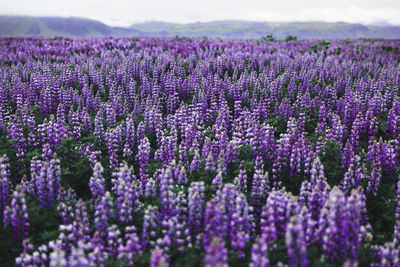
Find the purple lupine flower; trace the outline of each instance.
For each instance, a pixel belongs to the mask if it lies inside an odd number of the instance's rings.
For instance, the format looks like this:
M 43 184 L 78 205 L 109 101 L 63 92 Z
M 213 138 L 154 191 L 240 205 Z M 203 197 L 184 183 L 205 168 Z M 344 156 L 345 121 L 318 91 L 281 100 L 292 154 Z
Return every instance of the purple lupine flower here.
M 76 196 L 72 189 L 70 189 L 67 191 L 63 188 L 61 188 L 60 193 L 60 201 L 57 207 L 57 211 L 59 216 L 60 216 L 63 223 L 64 224 L 71 224 L 74 219 L 74 207 L 76 200 Z
M 144 189 L 144 196 L 147 198 L 155 198 L 157 194 L 156 185 L 156 181 L 152 178 L 150 178 L 147 182 Z
M 205 191 L 205 187 L 204 182 L 192 182 L 191 186 L 188 191 L 190 192 L 188 197 L 189 203 L 188 202 L 189 208 L 189 215 L 188 220 L 189 228 L 191 232 L 195 236 L 201 232 L 201 228 L 204 217 L 204 209 L 205 203 L 204 199 L 205 197 L 204 193 Z
M 10 203 L 9 202 L 9 196 L 12 185 L 10 179 L 10 172 L 9 167 L 10 169 L 10 164 L 8 163 L 8 159 L 6 155 L 3 155 L 0 159 L 0 219 L 4 218 L 3 217 L 4 212 L 6 208 Z
M 72 239 L 76 242 L 79 240 L 84 240 L 86 241 L 90 239 L 90 225 L 89 218 L 86 206 L 84 202 L 83 202 L 80 198 L 76 203 L 74 218 L 71 224 L 73 236 Z M 95 219 L 95 227 L 96 225 L 96 217 Z M 102 211 L 105 212 L 107 211 Z
M 106 238 L 107 242 L 108 256 L 112 258 L 116 258 L 118 254 L 118 248 L 122 245 L 122 241 L 120 237 L 121 233 L 117 226 L 118 225 L 113 224 L 113 225 L 108 226 L 106 230 Z
M 168 267 L 169 265 L 169 261 L 170 261 L 168 257 L 165 253 L 164 249 L 160 248 L 157 247 L 157 248 L 151 250 L 151 254 L 150 265 L 152 267 Z
M 190 172 L 192 173 L 198 171 L 201 167 L 201 162 L 199 152 L 196 148 L 196 151 L 195 149 L 193 157 L 190 167 Z
M 215 172 L 216 168 L 215 170 L 215 163 L 214 159 L 212 155 L 212 152 L 210 151 L 207 157 L 205 165 L 205 170 L 209 172 Z
M 243 167 L 244 162 L 243 161 L 240 163 L 239 170 L 239 175 L 235 178 L 234 182 L 236 189 L 244 193 L 248 192 L 247 191 L 247 183 L 248 179 L 246 171 Z
M 89 186 L 92 193 L 92 196 L 95 200 L 104 196 L 105 192 L 105 181 L 102 175 L 104 171 L 103 167 L 102 167 L 101 163 L 98 162 L 94 165 L 93 170 L 93 174 L 89 180 Z
M 147 168 L 149 163 L 150 157 L 150 143 L 147 137 L 142 138 L 144 139 L 139 139 L 138 153 L 135 158 L 139 161 L 139 164 L 140 178 L 143 184 L 145 184 L 147 180 L 147 176 L 148 172 Z
M 290 266 L 308 266 L 307 254 L 306 249 L 307 251 L 307 244 L 305 236 L 305 229 L 303 228 L 303 224 L 301 216 L 296 215 L 291 217 L 287 225 L 285 238 L 288 251 L 289 261 Z
M 352 189 L 354 189 L 358 187 L 366 177 L 366 170 L 365 165 L 361 163 L 361 157 L 357 155 L 354 156 L 354 157 L 350 159 L 349 164 L 349 166 L 345 174 L 344 173 L 344 178 L 341 184 L 340 188 L 346 192 L 346 193 L 350 193 Z
M 63 250 L 60 239 L 55 241 L 51 241 L 49 244 L 49 248 L 53 251 L 49 254 L 49 266 L 67 266 L 67 261 L 66 252 Z
M 68 266 L 77 266 L 88 267 L 90 266 L 90 262 L 85 252 L 87 248 L 87 246 L 84 241 L 78 241 L 78 245 L 77 246 L 73 246 L 71 249 L 70 255 L 68 257 Z
M 172 172 L 169 166 L 167 169 L 163 169 L 159 179 L 159 192 L 161 199 L 161 212 L 163 216 L 168 216 L 173 214 L 174 212 L 174 208 L 176 201 L 176 195 L 174 192 L 174 184 Z
M 379 266 L 385 267 L 398 266 L 399 262 L 400 253 L 398 248 L 394 247 L 394 243 L 389 242 L 378 247 L 378 254 L 380 262 L 379 261 Z
M 222 186 L 223 185 L 222 176 L 222 171 L 219 171 L 215 177 L 212 182 L 212 185 L 218 187 L 218 186 Z
M 257 167 L 253 176 L 252 186 L 250 191 L 251 203 L 254 206 L 261 206 L 266 197 L 269 190 L 269 175 L 267 171 L 264 175 L 264 166 L 262 165 L 258 167 Z
M 322 207 L 327 199 L 330 188 L 327 182 L 327 180 L 324 174 L 324 169 L 322 163 L 318 157 L 314 159 L 310 172 L 311 173 L 310 177 L 310 181 L 304 181 L 301 186 L 300 191 L 300 195 L 305 205 L 309 208 L 311 213 L 314 220 L 318 221 L 319 217 Z
M 225 246 L 225 241 L 220 237 L 215 237 L 211 240 L 210 244 L 205 245 L 205 255 L 204 262 L 206 267 L 227 267 L 228 265 L 228 252 Z
M 113 203 L 110 192 L 106 192 L 95 204 L 94 223 L 96 229 L 99 233 L 102 238 L 105 238 L 109 224 L 113 217 L 114 216 Z
M 393 243 L 394 247 L 399 249 L 400 250 L 400 178 L 397 184 L 397 206 L 395 212 L 395 225 L 393 237 Z M 400 257 L 400 251 L 399 253 L 398 257 Z
M 125 244 L 120 244 L 120 246 L 118 249 L 118 259 L 122 259 L 126 260 L 126 264 L 130 265 L 134 264 L 134 262 L 135 256 L 139 255 L 143 252 L 141 247 L 139 238 L 136 233 L 136 228 L 133 226 L 127 226 L 125 230 L 126 234 L 125 235 Z
M 22 189 L 20 185 L 18 185 L 13 192 L 12 197 L 11 205 L 7 207 L 4 213 L 4 217 L 3 221 L 6 226 L 10 225 L 12 227 L 14 235 L 14 242 L 18 245 L 24 240 L 28 238 L 28 234 L 29 234 L 28 230 L 29 226 L 27 204 L 25 198 L 25 193 Z
M 269 267 L 270 265 L 268 254 L 268 240 L 267 235 L 266 235 L 262 232 L 261 231 L 261 235 L 257 237 L 253 245 L 251 253 L 251 262 L 250 266 L 253 267 Z
M 150 243 L 150 247 L 154 247 L 155 245 L 155 240 L 157 239 L 158 235 L 158 227 L 160 222 L 158 221 L 160 220 L 158 208 L 155 206 L 148 205 L 150 206 L 147 206 L 144 212 L 143 221 L 142 242 L 142 247 L 145 251 Z
M 245 253 L 244 251 L 246 246 L 250 241 L 252 232 L 254 228 L 253 221 L 253 217 L 251 214 L 253 210 L 251 206 L 247 202 L 245 195 L 243 193 L 239 193 L 235 200 L 235 205 L 234 209 L 230 223 L 230 231 L 229 236 L 231 241 L 230 246 L 232 248 L 237 252 L 239 257 L 245 258 Z
M 118 217 L 121 222 L 126 223 L 132 222 L 134 213 L 138 212 L 141 206 L 139 199 L 142 193 L 141 188 L 141 184 L 136 178 L 134 174 L 133 167 L 129 168 L 126 162 L 119 169 L 117 172 L 113 173 L 114 178 L 111 182 L 113 185 L 112 191 L 117 195 L 118 207 Z
M 346 197 L 342 191 L 336 187 L 334 187 L 329 194 L 329 197 L 326 201 L 322 209 L 318 226 L 319 227 L 318 234 L 321 238 L 322 250 L 328 260 L 333 262 L 339 259 L 357 259 L 357 250 L 361 243 L 361 239 L 363 235 L 364 228 L 362 226 L 364 222 L 363 214 L 365 207 L 364 198 L 359 190 L 353 190 L 349 197 Z
M 41 201 L 41 207 L 51 208 L 58 203 L 61 187 L 61 173 L 60 162 L 57 158 L 53 158 L 48 161 L 43 161 L 34 159 L 31 163 L 31 186 L 32 188 L 30 193 Z
M 99 141 L 102 142 L 105 138 L 105 133 L 103 121 L 103 117 L 102 113 L 104 113 L 100 110 L 99 110 L 96 115 L 94 121 L 94 131 L 93 135 L 99 138 Z
M 204 247 L 210 247 L 213 239 L 218 237 L 222 240 L 225 239 L 227 229 L 227 225 L 223 221 L 223 207 L 220 207 L 217 199 L 212 199 L 211 201 L 207 202 L 206 206 L 205 215 L 205 220 L 204 243 Z

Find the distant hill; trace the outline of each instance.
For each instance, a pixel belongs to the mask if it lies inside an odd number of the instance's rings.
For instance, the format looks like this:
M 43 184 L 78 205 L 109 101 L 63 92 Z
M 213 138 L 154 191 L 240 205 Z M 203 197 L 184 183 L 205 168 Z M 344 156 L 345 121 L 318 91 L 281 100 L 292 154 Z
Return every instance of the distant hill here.
M 218 37 L 239 38 L 258 38 L 272 33 L 276 38 L 284 38 L 289 35 L 297 36 L 300 38 L 400 38 L 400 26 L 393 26 L 367 25 L 339 22 L 335 23 L 321 22 L 296 22 L 280 23 L 260 22 L 238 21 L 216 21 L 212 22 L 180 24 L 176 23 L 148 22 L 134 24 L 129 28 L 145 32 L 151 35 L 162 36 L 169 36 L 182 35 L 191 37 L 198 36 Z
M 368 25 L 339 22 L 335 23 L 321 22 L 292 22 L 282 23 L 241 21 L 237 20 L 225 21 L 201 22 L 183 24 L 175 23 L 158 22 L 158 21 L 138 23 L 134 24 L 129 27 L 112 27 L 98 21 L 84 18 L 38 17 L 16 16 L 0 16 L 0 36 L 45 36 L 49 37 L 56 36 L 81 37 L 126 36 L 174 36 L 203 37 L 201 36 L 228 38 L 259 38 L 266 35 L 271 34 L 280 39 L 290 35 L 296 36 L 299 38 L 317 38 L 321 39 L 330 38 L 385 38 L 400 39 L 400 26 L 396 26 L 381 22 Z
M 94 20 L 82 18 L 77 18 L 73 17 L 69 18 L 55 17 L 38 17 L 16 16 L 0 16 L 0 36 L 40 36 L 51 37 L 56 36 L 79 37 L 92 37 L 115 36 L 139 36 L 143 33 L 133 29 L 117 27 L 111 27 L 101 22 Z

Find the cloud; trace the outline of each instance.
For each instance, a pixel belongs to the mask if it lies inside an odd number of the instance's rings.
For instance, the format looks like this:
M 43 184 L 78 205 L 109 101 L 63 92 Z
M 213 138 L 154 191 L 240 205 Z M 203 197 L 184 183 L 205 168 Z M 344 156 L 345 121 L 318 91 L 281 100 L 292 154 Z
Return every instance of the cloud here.
M 353 23 L 361 23 L 368 24 L 377 21 L 384 20 L 392 24 L 400 25 L 400 9 L 379 8 L 375 9 L 364 9 L 359 7 L 352 6 L 344 8 L 317 8 L 319 7 L 301 8 L 295 12 L 289 13 L 272 12 L 253 9 L 245 9 L 241 11 L 239 15 L 240 19 L 250 19 L 264 21 L 275 21 L 279 22 L 284 21 L 316 21 L 339 22 L 339 21 Z
M 400 25 L 400 0 L 337 0 L 333 1 L 315 0 L 281 0 L 277 1 L 259 0 L 203 0 L 199 1 L 181 0 L 86 0 L 35 0 L 0 0 L 0 12 L 4 14 L 46 16 L 73 16 L 86 17 L 100 20 L 110 25 L 127 26 L 134 22 L 154 20 L 173 22 L 188 22 L 233 19 L 267 21 L 342 21 L 354 23 L 368 23 L 385 20 L 391 23 Z

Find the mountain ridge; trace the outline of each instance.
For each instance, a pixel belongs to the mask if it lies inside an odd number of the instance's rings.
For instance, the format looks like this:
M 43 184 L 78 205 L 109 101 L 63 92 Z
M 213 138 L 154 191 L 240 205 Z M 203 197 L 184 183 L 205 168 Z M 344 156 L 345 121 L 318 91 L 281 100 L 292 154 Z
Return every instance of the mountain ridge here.
M 36 36 L 53 37 L 57 36 L 74 37 L 102 37 L 111 36 L 115 37 L 166 36 L 172 37 L 176 36 L 199 37 L 205 36 L 213 38 L 219 37 L 224 38 L 259 38 L 266 35 L 271 34 L 277 38 L 282 39 L 289 35 L 296 36 L 301 39 L 310 38 L 322 39 L 345 38 L 375 38 L 400 39 L 400 26 L 381 23 L 369 25 L 341 22 L 268 22 L 233 20 L 225 20 L 205 22 L 180 23 L 176 23 L 157 21 L 151 21 L 132 24 L 130 27 L 115 27 L 107 25 L 97 20 L 75 17 L 46 17 L 12 16 L 0 15 L 0 36 L 5 37 L 28 36 Z

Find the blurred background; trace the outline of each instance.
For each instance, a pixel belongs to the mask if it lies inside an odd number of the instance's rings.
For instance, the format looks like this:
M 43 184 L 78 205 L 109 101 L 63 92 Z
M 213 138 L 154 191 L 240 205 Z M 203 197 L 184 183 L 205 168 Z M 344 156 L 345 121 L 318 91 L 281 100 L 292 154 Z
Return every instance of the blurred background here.
M 258 38 L 270 34 L 277 38 L 283 38 L 290 35 L 300 38 L 400 38 L 400 0 L 340 0 L 332 1 L 310 0 L 283 0 L 279 1 L 247 0 L 204 0 L 200 1 L 172 0 L 167 1 L 159 0 L 136 1 L 115 0 L 111 1 L 103 0 L 71 0 L 67 1 L 51 0 L 30 1 L 26 0 L 16 0 L 12 1 L 0 0 L 0 36 L 60 36 L 83 37 L 118 36 L 172 36 L 238 38 Z

